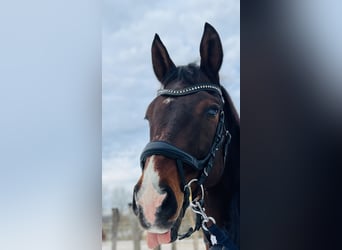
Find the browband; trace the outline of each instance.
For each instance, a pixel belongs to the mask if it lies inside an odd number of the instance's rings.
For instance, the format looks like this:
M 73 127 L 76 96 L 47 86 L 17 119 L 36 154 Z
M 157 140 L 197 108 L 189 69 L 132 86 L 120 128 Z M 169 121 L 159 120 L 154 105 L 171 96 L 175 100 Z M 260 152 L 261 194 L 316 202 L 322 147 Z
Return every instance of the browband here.
M 160 96 L 160 95 L 175 96 L 182 96 L 187 95 L 200 91 L 204 91 L 206 90 L 211 91 L 215 91 L 219 93 L 222 97 L 222 93 L 221 88 L 212 84 L 199 84 L 197 85 L 192 86 L 177 90 L 173 89 L 161 89 L 157 91 L 157 95 Z

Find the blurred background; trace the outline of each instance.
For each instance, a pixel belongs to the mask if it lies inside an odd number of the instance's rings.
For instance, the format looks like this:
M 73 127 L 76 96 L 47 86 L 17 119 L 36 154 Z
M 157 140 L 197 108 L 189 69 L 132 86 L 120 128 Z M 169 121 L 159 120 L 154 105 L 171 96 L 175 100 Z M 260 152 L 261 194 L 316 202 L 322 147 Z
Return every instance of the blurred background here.
M 0 28 L 1 32 L 0 49 L 0 171 L 0 249 L 12 249 L 93 250 L 101 247 L 101 5 L 94 0 L 58 1 L 34 0 L 30 1 L 0 1 Z
M 342 111 L 341 107 L 342 93 L 342 78 L 341 71 L 342 49 L 341 45 L 342 33 L 340 28 L 342 3 L 335 0 L 293 1 L 241 1 L 241 161 L 241 246 L 245 249 L 276 249 L 280 250 L 295 249 L 338 249 L 342 247 L 340 239 L 341 229 L 341 195 Z

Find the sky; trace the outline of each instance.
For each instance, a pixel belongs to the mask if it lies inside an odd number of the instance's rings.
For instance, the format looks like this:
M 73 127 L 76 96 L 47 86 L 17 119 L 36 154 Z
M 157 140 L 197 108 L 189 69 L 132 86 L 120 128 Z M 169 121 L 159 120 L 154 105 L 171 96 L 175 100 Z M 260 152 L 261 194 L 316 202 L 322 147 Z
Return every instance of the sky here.
M 131 192 L 141 173 L 139 162 L 140 153 L 149 140 L 148 123 L 143 119 L 148 105 L 153 99 L 159 86 L 152 69 L 150 49 L 154 34 L 158 33 L 166 47 L 175 65 L 183 65 L 194 62 L 200 62 L 199 47 L 205 21 L 213 25 L 220 35 L 224 52 L 224 58 L 220 73 L 221 83 L 229 92 L 237 109 L 240 110 L 240 2 L 235 0 L 229 1 L 225 0 L 209 1 L 198 0 L 182 1 L 177 0 L 169 1 L 123 1 L 105 0 L 103 11 L 102 44 L 102 185 L 103 213 L 109 213 L 111 208 L 115 203 L 114 191 L 119 189 L 127 194 L 127 202 L 131 200 Z

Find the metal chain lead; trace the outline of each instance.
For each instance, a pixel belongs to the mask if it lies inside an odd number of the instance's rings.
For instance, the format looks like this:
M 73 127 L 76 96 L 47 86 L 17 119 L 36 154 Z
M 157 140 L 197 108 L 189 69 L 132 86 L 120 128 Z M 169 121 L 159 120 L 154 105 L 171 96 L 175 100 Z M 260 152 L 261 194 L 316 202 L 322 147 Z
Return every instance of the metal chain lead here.
M 200 184 L 201 192 L 201 198 L 197 197 L 194 199 L 192 199 L 192 197 L 191 184 L 197 181 L 198 183 L 198 179 L 192 179 L 186 186 L 185 184 L 185 189 L 189 188 L 189 203 L 192 211 L 196 214 L 200 215 L 202 220 L 202 227 L 205 231 L 209 231 L 205 224 L 211 221 L 215 224 L 216 224 L 216 222 L 214 218 L 210 216 L 206 216 L 208 215 L 205 213 L 205 208 L 203 207 L 204 201 L 204 195 L 205 195 L 204 191 L 203 184 Z

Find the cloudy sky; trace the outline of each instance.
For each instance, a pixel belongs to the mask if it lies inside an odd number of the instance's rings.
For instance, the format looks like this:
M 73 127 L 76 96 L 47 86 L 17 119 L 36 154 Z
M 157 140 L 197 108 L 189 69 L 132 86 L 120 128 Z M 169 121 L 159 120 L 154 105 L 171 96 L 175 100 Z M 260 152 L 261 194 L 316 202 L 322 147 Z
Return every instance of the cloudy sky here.
M 220 35 L 224 51 L 224 61 L 220 72 L 221 82 L 228 90 L 238 110 L 240 109 L 240 3 L 234 0 L 223 0 L 209 1 L 199 0 L 181 1 L 177 0 L 167 1 L 137 1 L 129 0 L 125 1 L 105 0 L 103 11 L 102 52 L 102 157 L 103 212 L 108 213 L 113 203 L 113 190 L 121 188 L 131 192 L 135 183 L 140 175 L 139 156 L 144 146 L 148 141 L 148 123 L 143 119 L 147 105 L 155 96 L 159 84 L 152 70 L 150 50 L 154 34 L 158 33 L 168 50 L 171 57 L 176 65 L 183 65 L 192 62 L 199 62 L 199 44 L 203 31 L 204 23 L 208 22 L 214 26 Z

